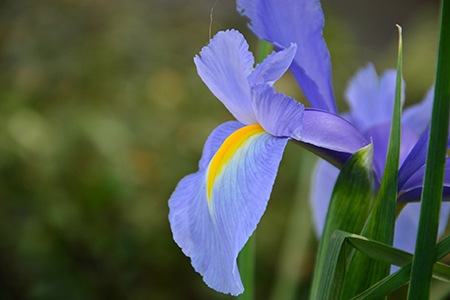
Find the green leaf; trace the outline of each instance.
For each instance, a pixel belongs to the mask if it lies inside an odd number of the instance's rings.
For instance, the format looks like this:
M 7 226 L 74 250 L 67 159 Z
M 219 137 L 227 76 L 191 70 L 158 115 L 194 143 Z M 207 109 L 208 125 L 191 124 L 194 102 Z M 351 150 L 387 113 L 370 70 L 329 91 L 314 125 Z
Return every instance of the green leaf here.
M 370 299 L 378 299 L 387 295 L 395 291 L 404 285 L 408 283 L 410 277 L 411 267 L 411 262 L 394 273 L 386 277 L 365 291 L 353 298 L 351 300 Z M 439 263 L 435 265 L 434 270 L 433 277 L 445 281 L 450 281 L 450 267 Z M 437 245 L 437 252 L 436 261 L 441 259 L 450 252 L 450 238 L 449 236 Z
M 374 299 L 379 299 L 395 291 L 408 282 L 411 268 L 411 263 L 396 272 L 384 278 L 376 284 L 371 287 L 358 295 L 352 298 L 351 300 Z
M 363 255 L 379 260 L 391 265 L 404 266 L 399 271 L 384 278 L 372 287 L 352 299 L 378 299 L 387 295 L 407 283 L 413 257 L 412 254 L 382 243 L 365 238 L 365 237 L 336 230 L 330 240 L 327 256 L 327 260 L 324 269 L 323 277 L 320 282 L 319 291 L 317 295 L 317 299 L 349 299 L 341 295 L 342 286 L 346 275 L 346 269 L 347 261 L 350 257 L 351 247 L 357 250 Z M 441 263 L 435 263 L 433 274 L 435 278 L 446 281 L 450 281 L 450 267 Z M 442 258 L 449 249 L 440 248 L 440 254 L 437 258 Z
M 375 200 L 373 209 L 370 214 L 367 225 L 364 229 L 362 234 L 367 237 L 373 240 L 379 241 L 385 244 L 392 245 L 395 225 L 397 193 L 399 160 L 401 125 L 401 102 L 402 80 L 402 40 L 401 29 L 398 25 L 399 31 L 399 41 L 397 67 L 397 72 L 395 98 L 388 151 L 385 169 L 383 175 L 379 191 Z M 344 299 L 350 298 L 354 295 L 368 288 L 375 283 L 389 274 L 389 265 L 385 263 L 374 260 L 357 253 L 350 264 L 349 271 L 345 284 L 343 294 Z
M 329 241 L 325 263 L 323 265 L 323 269 L 320 277 L 319 286 L 315 295 L 311 295 L 311 299 L 340 299 L 340 296 L 346 271 L 346 258 L 350 249 L 347 247 L 346 240 L 352 234 L 340 231 L 335 231 Z
M 441 205 L 448 132 L 450 92 L 450 0 L 443 0 L 441 8 L 442 9 L 440 33 L 435 90 L 430 131 L 430 136 L 425 171 L 424 186 L 422 194 L 420 219 L 415 252 L 412 266 L 411 277 L 408 293 L 408 299 L 425 299 L 429 297 L 432 271 L 436 250 L 436 245 L 440 208 Z
M 316 299 L 319 292 L 319 283 L 322 277 L 326 275 L 325 266 L 330 258 L 326 256 L 332 234 L 336 229 L 352 232 L 361 232 L 370 210 L 373 195 L 372 184 L 373 180 L 372 175 L 373 145 L 371 144 L 356 152 L 344 165 L 337 179 L 330 202 L 327 214 L 326 221 L 319 246 L 311 292 L 311 299 Z

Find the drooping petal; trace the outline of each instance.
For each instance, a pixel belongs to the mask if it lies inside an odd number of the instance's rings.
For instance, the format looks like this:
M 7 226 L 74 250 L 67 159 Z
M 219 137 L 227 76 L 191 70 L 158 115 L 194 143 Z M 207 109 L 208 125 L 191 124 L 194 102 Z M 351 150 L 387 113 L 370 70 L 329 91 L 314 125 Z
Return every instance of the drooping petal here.
M 281 93 L 276 93 L 272 87 L 260 86 L 254 89 L 253 107 L 258 123 L 269 133 L 278 137 L 292 137 L 300 135 L 302 124 L 304 110 L 304 106 L 300 103 L 291 98 L 286 96 Z
M 288 0 L 281 3 L 277 0 L 237 0 L 238 11 L 250 19 L 250 27 L 259 38 L 272 42 L 279 49 L 287 48 L 292 43 L 296 43 L 298 48 L 291 69 L 294 76 L 300 85 L 306 97 L 313 107 L 336 113 L 337 111 L 334 98 L 332 84 L 330 55 L 322 35 L 322 31 L 324 24 L 324 17 L 319 0 Z
M 191 258 L 191 262 L 195 270 L 201 274 L 206 284 L 217 291 L 234 295 L 242 293 L 243 288 L 236 261 L 239 252 L 255 229 L 265 210 L 274 182 L 282 155 L 288 139 L 274 137 L 267 133 L 258 125 L 248 125 L 240 128 L 229 135 L 216 152 L 205 168 L 201 168 L 197 173 L 185 177 L 179 184 L 169 200 L 170 213 L 169 218 L 175 240 L 185 254 Z M 217 145 L 216 141 L 221 140 L 224 132 L 237 124 L 236 123 L 221 125 L 226 128 L 218 129 L 214 131 L 205 147 L 213 147 Z M 205 149 L 203 154 L 209 156 L 213 149 Z
M 251 124 L 256 122 L 251 106 L 251 93 L 250 84 L 248 78 L 253 69 L 254 60 L 253 55 L 249 52 L 247 43 L 242 35 L 238 32 L 234 30 L 228 30 L 217 33 L 211 40 L 209 44 L 202 49 L 199 56 L 195 56 L 194 60 L 199 75 L 214 95 L 222 102 L 238 121 L 246 125 Z
M 192 205 L 189 202 L 193 194 L 198 192 L 199 186 L 201 186 L 201 182 L 204 178 L 205 171 L 214 155 L 223 143 L 231 134 L 244 126 L 244 125 L 236 121 L 230 121 L 220 125 L 212 131 L 204 145 L 202 156 L 199 162 L 199 171 L 193 174 L 188 175 L 181 180 L 178 185 L 169 201 L 170 211 L 169 217 L 174 237 L 174 239 L 182 249 L 185 254 L 190 257 L 192 252 L 192 249 L 190 241 L 192 240 L 189 228 L 190 218 L 188 211 Z
M 310 196 L 313 218 L 313 223 L 316 234 L 320 237 L 323 231 L 324 226 L 329 205 L 335 183 L 339 174 L 340 170 L 324 160 L 320 159 L 316 164 L 313 176 L 311 190 L 311 198 Z
M 402 124 L 407 127 L 416 132 L 416 134 L 421 135 L 425 130 L 429 124 L 431 119 L 432 108 L 434 95 L 434 88 L 431 88 L 427 93 L 423 101 L 404 110 L 402 118 Z
M 396 83 L 396 70 L 388 70 L 379 78 L 373 65 L 368 63 L 368 66 L 362 69 L 352 78 L 346 91 L 346 99 L 350 106 L 350 110 L 351 118 L 354 124 L 359 130 L 364 131 L 373 126 L 391 121 L 394 104 L 394 100 Z M 402 99 L 404 99 L 404 87 L 402 93 Z
M 402 211 L 397 219 L 395 228 L 394 239 L 394 247 L 401 249 L 410 253 L 414 253 L 415 247 L 415 243 L 417 236 L 418 225 L 420 213 L 420 203 L 408 203 Z M 450 203 L 446 202 L 443 202 L 441 208 L 439 226 L 438 236 L 442 236 L 444 232 L 449 218 L 450 208 Z
M 422 192 L 424 176 L 425 176 L 425 169 L 426 165 L 424 164 L 412 175 L 408 179 L 405 183 L 401 188 L 399 192 L 399 201 L 404 202 L 419 201 Z M 450 197 L 450 158 L 446 158 L 446 164 L 444 170 L 443 195 L 446 199 Z
M 288 69 L 291 64 L 296 52 L 297 48 L 296 44 L 292 44 L 287 48 L 277 52 L 273 52 L 261 63 L 257 66 L 252 74 L 250 74 L 249 79 L 250 83 L 254 86 L 260 85 L 265 83 L 271 85 L 281 77 Z
M 369 144 L 369 141 L 350 123 L 341 117 L 321 110 L 306 108 L 304 112 L 301 134 L 297 136 L 293 136 L 294 139 L 301 143 L 306 147 L 324 157 L 330 162 L 337 165 L 342 165 L 351 155 L 361 148 Z

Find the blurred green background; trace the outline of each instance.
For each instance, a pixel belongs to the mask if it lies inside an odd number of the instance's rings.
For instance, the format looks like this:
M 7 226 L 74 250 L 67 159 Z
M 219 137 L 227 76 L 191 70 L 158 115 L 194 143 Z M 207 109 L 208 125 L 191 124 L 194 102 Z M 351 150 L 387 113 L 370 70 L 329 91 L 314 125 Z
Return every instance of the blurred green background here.
M 172 239 L 167 218 L 168 213 L 167 200 L 179 180 L 196 169 L 206 137 L 217 125 L 233 118 L 208 90 L 197 75 L 192 59 L 209 40 L 210 13 L 213 6 L 211 32 L 235 27 L 245 34 L 253 51 L 257 41 L 235 9 L 235 1 L 195 0 L 128 0 L 63 0 L 21 1 L 3 0 L 0 4 L 0 299 L 231 299 L 208 289 Z M 395 23 L 400 23 L 404 29 L 405 76 L 408 104 L 419 101 L 433 82 L 437 29 L 438 1 L 353 1 L 323 0 L 326 19 L 325 37 L 331 52 L 335 91 L 341 111 L 346 110 L 342 97 L 348 80 L 357 69 L 373 60 L 379 72 L 395 66 L 397 33 Z M 257 299 L 301 299 L 307 294 L 316 244 L 309 220 L 308 189 L 314 158 L 296 145 L 288 145 L 268 209 L 257 230 Z M 293 79 L 288 74 L 277 85 L 278 89 L 306 103 Z

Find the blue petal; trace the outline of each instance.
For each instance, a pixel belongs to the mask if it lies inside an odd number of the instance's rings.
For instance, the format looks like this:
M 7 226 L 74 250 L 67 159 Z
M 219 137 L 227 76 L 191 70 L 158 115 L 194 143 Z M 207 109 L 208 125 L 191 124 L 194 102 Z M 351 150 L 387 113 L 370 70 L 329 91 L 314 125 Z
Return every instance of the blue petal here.
M 339 174 L 340 170 L 335 167 L 324 160 L 320 159 L 315 166 L 315 170 L 313 176 L 311 190 L 311 197 L 310 197 L 313 216 L 313 223 L 317 236 L 321 236 L 324 227 L 329 204 L 331 198 L 335 183 Z
M 291 44 L 290 47 L 285 49 L 278 52 L 273 52 L 260 64 L 256 67 L 253 73 L 249 76 L 249 80 L 252 84 L 254 86 L 266 83 L 271 85 L 281 77 L 287 70 L 291 64 L 296 52 L 297 48 L 296 44 Z
M 420 212 L 420 203 L 408 203 L 402 211 L 397 219 L 395 228 L 394 239 L 394 247 L 401 249 L 410 253 L 414 253 L 418 227 Z M 438 236 L 442 236 L 445 230 L 449 216 L 450 210 L 450 203 L 443 202 L 441 208 L 439 226 Z
M 276 93 L 272 87 L 260 86 L 256 88 L 255 87 L 253 105 L 254 111 L 259 124 L 269 133 L 278 137 L 294 137 L 300 135 L 302 124 L 304 110 L 304 106 L 295 100 L 280 93 Z
M 243 288 L 236 262 L 238 254 L 251 235 L 265 210 L 274 182 L 282 155 L 287 142 L 287 138 L 278 138 L 265 133 L 262 128 L 244 139 L 240 139 L 241 132 L 260 125 L 250 125 L 239 129 L 232 133 L 222 144 L 214 156 L 207 165 L 205 157 L 198 172 L 188 176 L 181 180 L 171 197 L 169 201 L 170 214 L 169 218 L 174 239 L 186 255 L 191 258 L 191 262 L 196 271 L 202 275 L 206 284 L 217 291 L 237 295 L 243 292 Z M 212 133 L 205 147 L 216 148 L 216 141 L 222 140 L 224 132 L 237 126 L 235 122 L 223 125 Z M 226 154 L 222 157 L 230 157 L 221 163 L 221 168 L 216 169 L 217 163 L 226 147 L 230 147 L 232 155 Z M 217 149 L 205 149 L 203 154 L 208 156 Z M 213 173 L 214 167 L 217 172 Z
M 415 173 L 411 175 L 408 179 L 401 187 L 399 194 L 399 201 L 403 202 L 416 201 L 420 200 L 421 196 L 426 165 L 424 163 Z M 450 195 L 450 158 L 447 158 L 445 167 L 444 172 L 443 197 L 448 199 Z
M 424 100 L 420 103 L 412 106 L 404 110 L 402 118 L 402 124 L 407 127 L 416 132 L 416 134 L 421 135 L 425 130 L 429 124 L 431 119 L 432 108 L 434 95 L 434 88 L 431 88 L 427 93 Z
M 313 107 L 336 113 L 337 111 L 334 99 L 332 84 L 330 55 L 322 35 L 322 31 L 324 24 L 324 17 L 319 0 L 287 0 L 281 3 L 277 0 L 237 0 L 238 10 L 244 15 L 250 18 L 250 27 L 259 38 L 272 42 L 277 48 L 281 49 L 289 47 L 291 43 L 297 43 L 298 49 L 291 70 L 307 98 Z
M 342 165 L 348 159 L 350 155 L 354 153 L 361 148 L 369 144 L 369 142 L 351 123 L 339 116 L 328 112 L 315 109 L 310 109 L 306 108 L 304 112 L 301 134 L 297 136 L 293 136 L 294 139 L 300 142 L 306 147 L 320 155 L 336 165 Z
M 426 160 L 428 143 L 430 127 L 428 126 L 415 145 L 401 166 L 399 173 L 399 190 L 404 189 L 405 184 L 410 178 L 415 173 L 421 168 L 425 165 Z M 450 136 L 449 134 L 447 145 L 447 147 L 450 147 Z
M 402 189 L 404 185 L 414 173 L 418 170 L 425 164 L 426 160 L 427 148 L 429 136 L 429 126 L 425 131 L 420 137 L 414 147 L 408 155 L 404 162 L 401 165 L 399 172 L 399 176 L 398 183 L 399 189 Z
M 391 121 L 394 104 L 394 100 L 396 83 L 396 70 L 388 70 L 379 78 L 373 65 L 368 63 L 368 66 L 358 72 L 351 80 L 346 92 L 346 97 L 350 107 L 351 118 L 354 124 L 359 130 L 364 131 L 373 126 Z M 404 89 L 401 94 L 404 95 Z
M 248 50 L 248 45 L 243 36 L 238 32 L 234 30 L 227 31 L 218 33 L 211 40 L 209 44 L 202 49 L 199 56 L 195 56 L 194 61 L 197 67 L 198 74 L 214 95 L 222 102 L 238 121 L 247 125 L 257 123 L 251 107 L 251 89 L 248 77 L 253 70 L 254 59 L 252 54 Z

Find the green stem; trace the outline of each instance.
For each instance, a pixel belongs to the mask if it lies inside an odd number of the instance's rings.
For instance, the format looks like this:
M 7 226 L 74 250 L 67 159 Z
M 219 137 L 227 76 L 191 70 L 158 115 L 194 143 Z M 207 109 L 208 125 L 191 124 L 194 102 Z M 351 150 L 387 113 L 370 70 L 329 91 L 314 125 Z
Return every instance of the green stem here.
M 436 243 L 438 230 L 440 209 L 442 198 L 442 194 L 447 145 L 449 114 L 450 90 L 450 0 L 443 0 L 441 8 L 442 9 L 440 33 L 436 79 L 434 101 L 432 115 L 429 143 L 425 173 L 424 186 L 422 194 L 420 219 L 415 252 L 412 265 L 411 278 L 408 294 L 408 299 L 429 299 L 433 264 L 436 258 Z

